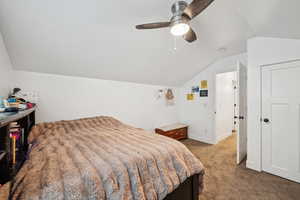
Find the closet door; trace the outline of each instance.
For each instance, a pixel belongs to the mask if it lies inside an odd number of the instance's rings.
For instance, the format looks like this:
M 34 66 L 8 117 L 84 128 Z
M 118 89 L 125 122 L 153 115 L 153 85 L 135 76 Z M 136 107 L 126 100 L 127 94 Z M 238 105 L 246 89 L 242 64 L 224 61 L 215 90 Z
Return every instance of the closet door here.
M 264 171 L 298 182 L 300 182 L 300 111 L 300 62 L 291 62 L 293 63 L 281 64 L 267 67 L 263 67 L 262 72 L 262 167 Z

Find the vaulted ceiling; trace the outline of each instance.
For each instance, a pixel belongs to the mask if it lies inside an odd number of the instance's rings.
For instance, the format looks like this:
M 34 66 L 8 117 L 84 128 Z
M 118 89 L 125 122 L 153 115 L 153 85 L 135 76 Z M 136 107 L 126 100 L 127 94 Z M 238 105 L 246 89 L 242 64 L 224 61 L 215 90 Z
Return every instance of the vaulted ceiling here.
M 258 36 L 293 38 L 300 38 L 300 28 L 299 24 L 300 14 L 299 10 L 300 0 L 217 0 L 204 12 L 192 21 L 192 25 L 198 35 L 198 40 L 190 45 L 180 38 L 176 39 L 170 35 L 169 29 L 139 31 L 134 28 L 136 24 L 168 20 L 171 16 L 170 8 L 174 0 L 153 0 L 149 1 L 133 0 L 111 0 L 107 1 L 95 0 L 0 0 L 0 30 L 4 38 L 5 43 L 14 68 L 20 70 L 76 76 L 162 85 L 180 85 L 194 76 L 204 68 L 217 59 L 246 51 L 246 40 L 251 37 Z M 177 49 L 173 50 L 176 44 Z

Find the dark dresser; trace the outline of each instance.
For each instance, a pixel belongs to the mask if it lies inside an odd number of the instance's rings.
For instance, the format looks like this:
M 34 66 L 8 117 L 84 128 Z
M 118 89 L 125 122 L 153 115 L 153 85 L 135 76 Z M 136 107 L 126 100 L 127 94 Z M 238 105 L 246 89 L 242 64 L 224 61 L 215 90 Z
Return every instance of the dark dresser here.
M 10 180 L 19 170 L 26 159 L 28 148 L 27 138 L 31 129 L 35 124 L 35 107 L 33 108 L 22 111 L 17 112 L 19 113 L 0 113 L 0 172 L 1 170 L 0 177 L 0 184 L 3 184 Z M 17 123 L 22 133 L 22 142 L 19 142 L 16 148 L 15 142 L 12 138 L 10 134 L 11 134 L 11 126 L 10 128 L 11 123 Z

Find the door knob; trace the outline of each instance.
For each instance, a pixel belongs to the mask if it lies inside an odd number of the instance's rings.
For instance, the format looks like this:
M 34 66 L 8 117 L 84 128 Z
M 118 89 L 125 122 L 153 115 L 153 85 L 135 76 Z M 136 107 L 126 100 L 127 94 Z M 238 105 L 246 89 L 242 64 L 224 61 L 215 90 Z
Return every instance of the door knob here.
M 269 123 L 271 121 L 267 118 L 265 118 L 262 120 L 266 123 Z
M 238 119 L 243 120 L 244 118 L 244 116 L 234 116 L 234 119 Z

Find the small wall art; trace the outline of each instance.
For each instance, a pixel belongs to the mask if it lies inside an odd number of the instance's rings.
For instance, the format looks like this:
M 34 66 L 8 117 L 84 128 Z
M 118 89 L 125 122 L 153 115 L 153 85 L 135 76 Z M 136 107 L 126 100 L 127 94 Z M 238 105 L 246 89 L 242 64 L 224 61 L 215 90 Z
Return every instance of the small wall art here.
M 200 93 L 200 97 L 208 97 L 208 90 L 200 90 L 199 95 Z
M 174 95 L 172 89 L 167 89 L 165 96 L 167 105 L 174 105 Z
M 208 87 L 208 81 L 206 80 L 202 80 L 200 84 L 201 89 L 207 89 Z
M 193 86 L 192 89 L 192 93 L 198 93 L 200 89 L 199 86 Z
M 190 101 L 194 100 L 194 94 L 192 92 L 191 94 L 187 94 L 187 100 Z

